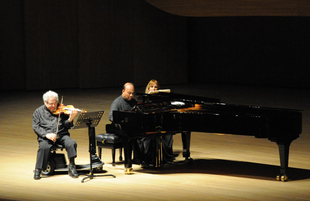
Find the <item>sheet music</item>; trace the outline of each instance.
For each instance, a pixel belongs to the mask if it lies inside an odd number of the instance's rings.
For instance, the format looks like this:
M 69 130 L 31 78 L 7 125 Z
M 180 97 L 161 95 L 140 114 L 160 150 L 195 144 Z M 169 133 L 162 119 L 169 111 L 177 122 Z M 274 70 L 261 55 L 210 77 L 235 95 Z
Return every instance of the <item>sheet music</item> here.
M 159 89 L 161 90 L 150 91 L 149 94 L 155 94 L 161 92 L 165 93 L 169 93 L 172 91 L 169 89 Z

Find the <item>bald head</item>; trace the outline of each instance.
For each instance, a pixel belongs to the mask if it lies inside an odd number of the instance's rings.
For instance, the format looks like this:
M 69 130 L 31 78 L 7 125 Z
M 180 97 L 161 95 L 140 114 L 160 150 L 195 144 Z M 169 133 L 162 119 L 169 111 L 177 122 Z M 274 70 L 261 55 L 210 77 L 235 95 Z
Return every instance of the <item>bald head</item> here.
M 134 85 L 132 83 L 128 82 L 124 84 L 122 92 L 122 95 L 124 99 L 129 101 L 132 100 L 132 99 L 134 95 Z

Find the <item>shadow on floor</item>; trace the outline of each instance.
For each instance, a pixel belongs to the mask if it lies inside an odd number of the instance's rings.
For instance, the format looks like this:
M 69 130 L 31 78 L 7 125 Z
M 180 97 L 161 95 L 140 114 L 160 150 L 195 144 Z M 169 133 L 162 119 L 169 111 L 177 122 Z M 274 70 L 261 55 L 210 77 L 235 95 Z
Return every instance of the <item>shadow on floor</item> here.
M 276 176 L 279 174 L 280 168 L 279 166 L 270 165 L 247 162 L 234 161 L 218 159 L 199 159 L 195 160 L 191 160 L 188 162 L 176 162 L 173 164 L 168 164 L 163 166 L 159 168 L 141 169 L 135 171 L 143 173 L 160 174 L 192 173 L 213 174 L 222 175 L 226 175 L 239 177 L 260 179 L 269 180 L 275 180 Z M 293 168 L 288 168 L 287 173 L 288 179 L 289 181 L 296 180 L 310 179 L 310 170 L 305 169 Z

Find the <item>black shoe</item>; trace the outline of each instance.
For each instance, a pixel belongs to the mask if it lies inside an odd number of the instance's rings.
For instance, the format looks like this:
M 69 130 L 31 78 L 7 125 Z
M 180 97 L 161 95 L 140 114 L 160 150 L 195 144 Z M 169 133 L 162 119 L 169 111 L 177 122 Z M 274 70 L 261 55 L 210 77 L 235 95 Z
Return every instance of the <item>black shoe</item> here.
M 91 161 L 92 159 L 92 164 L 95 165 L 103 165 L 104 164 L 100 159 L 99 157 L 95 155 L 94 157 L 93 155 Z
M 76 169 L 75 165 L 73 165 L 69 164 L 68 172 L 69 176 L 71 176 L 73 178 L 77 178 L 79 175 Z
M 150 166 L 148 162 L 144 161 L 142 161 L 141 166 L 141 167 L 145 169 L 150 168 Z
M 34 179 L 37 180 L 41 179 L 41 175 L 40 177 L 41 174 L 41 171 L 43 170 L 40 169 L 35 169 L 34 174 Z

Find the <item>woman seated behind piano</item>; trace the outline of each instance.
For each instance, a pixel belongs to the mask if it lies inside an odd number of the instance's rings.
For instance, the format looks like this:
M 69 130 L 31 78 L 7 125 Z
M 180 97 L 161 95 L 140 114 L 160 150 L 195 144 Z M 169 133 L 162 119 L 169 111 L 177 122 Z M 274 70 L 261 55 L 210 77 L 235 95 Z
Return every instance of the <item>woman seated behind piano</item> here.
M 139 145 L 142 155 L 143 155 L 142 160 L 142 167 L 147 167 L 154 162 L 155 158 L 154 159 L 155 153 L 154 154 L 155 148 L 155 141 L 152 140 L 154 139 L 148 138 L 142 138 L 139 143 Z M 168 133 L 167 133 L 162 136 L 162 140 L 163 156 L 164 163 L 171 162 L 175 159 L 174 155 L 173 154 L 173 147 L 172 149 L 173 143 L 173 135 Z M 150 80 L 146 87 L 145 92 L 147 94 L 154 91 L 159 90 L 160 87 L 158 81 L 154 79 Z

